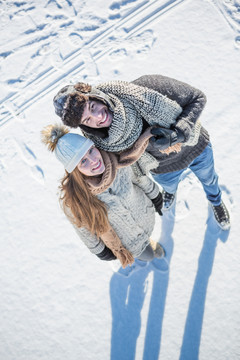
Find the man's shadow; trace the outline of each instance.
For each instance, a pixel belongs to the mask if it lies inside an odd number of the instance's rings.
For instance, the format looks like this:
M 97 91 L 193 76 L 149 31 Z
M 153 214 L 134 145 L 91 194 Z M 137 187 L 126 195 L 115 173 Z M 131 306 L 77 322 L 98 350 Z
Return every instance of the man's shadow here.
M 111 348 L 111 360 L 131 360 L 135 359 L 137 341 L 141 328 L 141 312 L 145 298 L 147 283 L 147 278 L 150 272 L 153 271 L 153 277 L 152 290 L 149 308 L 144 347 L 143 360 L 156 360 L 159 358 L 162 330 L 162 326 L 169 276 L 168 272 L 162 273 L 157 270 L 150 264 L 146 267 L 128 277 L 124 277 L 116 273 L 112 276 L 110 284 L 110 293 L 112 309 L 112 325 Z M 162 221 L 160 243 L 164 246 L 167 255 L 166 257 L 169 263 L 173 252 L 173 240 L 171 235 L 173 230 L 175 218 L 175 204 L 174 207 L 163 216 Z
M 199 357 L 199 350 L 201 338 L 203 320 L 205 303 L 207 291 L 208 283 L 212 271 L 214 260 L 215 252 L 217 244 L 217 240 L 219 239 L 223 242 L 227 241 L 229 235 L 229 231 L 222 231 L 217 225 L 212 211 L 209 204 L 207 226 L 202 249 L 199 257 L 198 268 L 192 293 L 187 317 L 184 332 L 180 356 L 179 360 L 197 360 Z

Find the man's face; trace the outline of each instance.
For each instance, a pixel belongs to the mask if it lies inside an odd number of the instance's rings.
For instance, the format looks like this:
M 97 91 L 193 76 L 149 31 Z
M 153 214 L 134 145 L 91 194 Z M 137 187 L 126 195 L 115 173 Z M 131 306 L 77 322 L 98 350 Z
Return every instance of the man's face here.
M 105 128 L 110 126 L 112 122 L 113 116 L 111 112 L 105 104 L 100 101 L 93 100 L 89 100 L 85 106 L 80 123 L 89 127 L 94 128 Z

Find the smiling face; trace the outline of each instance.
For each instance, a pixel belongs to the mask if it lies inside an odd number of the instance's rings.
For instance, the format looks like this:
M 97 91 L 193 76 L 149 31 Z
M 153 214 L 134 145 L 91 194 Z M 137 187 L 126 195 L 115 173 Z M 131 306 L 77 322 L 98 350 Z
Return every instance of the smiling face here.
M 101 154 L 98 149 L 94 146 L 92 146 L 85 155 L 80 161 L 77 166 L 78 170 L 83 174 L 87 176 L 96 176 L 101 174 L 105 171 L 105 167 Z
M 85 125 L 92 128 L 105 128 L 110 126 L 112 122 L 113 116 L 111 112 L 105 104 L 100 101 L 93 100 L 89 100 L 85 106 L 81 119 L 81 124 Z

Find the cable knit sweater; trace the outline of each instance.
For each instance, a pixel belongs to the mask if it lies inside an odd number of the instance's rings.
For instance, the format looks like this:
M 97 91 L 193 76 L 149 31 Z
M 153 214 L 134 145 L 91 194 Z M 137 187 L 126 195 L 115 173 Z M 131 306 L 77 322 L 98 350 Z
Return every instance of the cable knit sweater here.
M 107 205 L 109 221 L 110 224 L 117 234 L 125 248 L 131 252 L 134 257 L 138 257 L 145 249 L 149 243 L 149 238 L 153 230 L 155 222 L 155 210 L 151 200 L 158 195 L 159 189 L 156 183 L 152 181 L 148 176 L 143 176 L 138 179 L 130 166 L 118 170 L 117 175 L 114 181 L 108 189 L 97 196 L 103 202 Z M 85 228 L 79 228 L 75 227 L 75 229 L 82 240 L 92 253 L 97 254 L 101 253 L 104 248 L 104 243 Z
M 133 81 L 133 83 L 142 86 L 152 89 L 160 93 L 177 102 L 182 108 L 182 112 L 178 117 L 175 127 L 183 131 L 185 138 L 185 142 L 187 142 L 191 133 L 193 128 L 195 127 L 201 113 L 206 103 L 206 96 L 199 90 L 183 82 L 161 75 L 145 75 Z M 180 170 L 186 168 L 197 156 L 201 154 L 209 142 L 209 134 L 200 124 L 200 133 L 196 146 L 182 146 L 181 151 L 179 152 L 173 152 L 169 154 L 164 154 L 159 152 L 158 148 L 150 143 L 147 148 L 146 151 L 155 157 L 159 163 L 158 167 L 151 171 L 157 174 L 162 173 L 166 173 Z

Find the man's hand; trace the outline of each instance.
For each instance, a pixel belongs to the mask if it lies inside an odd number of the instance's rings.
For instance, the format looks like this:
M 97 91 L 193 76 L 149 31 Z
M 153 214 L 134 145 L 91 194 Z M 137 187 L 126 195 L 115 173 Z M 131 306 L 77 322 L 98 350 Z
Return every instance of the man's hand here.
M 157 146 L 160 150 L 164 150 L 168 148 L 169 147 L 181 142 L 184 142 L 184 135 L 182 131 L 178 129 L 174 128 L 175 129 L 168 129 L 157 127 L 158 128 L 154 128 L 150 131 L 153 136 L 149 140 L 152 145 Z

